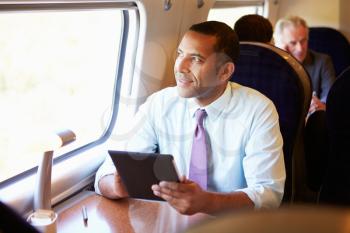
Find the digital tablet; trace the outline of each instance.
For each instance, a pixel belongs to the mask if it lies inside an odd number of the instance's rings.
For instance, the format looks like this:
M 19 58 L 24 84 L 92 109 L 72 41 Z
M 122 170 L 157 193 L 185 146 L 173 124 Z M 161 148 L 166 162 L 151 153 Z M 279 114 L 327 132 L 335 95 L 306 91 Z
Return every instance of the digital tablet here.
M 128 192 L 130 197 L 135 198 L 153 200 L 159 200 L 164 201 L 163 199 L 154 195 L 151 187 L 153 184 L 157 184 L 161 181 L 170 181 L 179 182 L 179 177 L 174 160 L 172 155 L 166 154 L 146 153 L 118 151 L 110 150 L 108 151 L 115 166 Z

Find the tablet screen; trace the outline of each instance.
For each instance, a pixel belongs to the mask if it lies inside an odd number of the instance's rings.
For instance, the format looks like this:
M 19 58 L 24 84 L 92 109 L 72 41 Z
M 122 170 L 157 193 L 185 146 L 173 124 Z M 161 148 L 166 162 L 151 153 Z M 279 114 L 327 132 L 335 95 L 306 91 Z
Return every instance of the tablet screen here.
M 112 151 L 108 151 L 115 166 L 128 192 L 130 197 L 151 200 L 163 200 L 163 199 L 154 195 L 151 187 L 153 184 L 157 184 L 161 181 L 170 181 L 179 182 L 179 178 L 174 161 L 173 156 L 168 154 L 144 153 L 120 151 Z

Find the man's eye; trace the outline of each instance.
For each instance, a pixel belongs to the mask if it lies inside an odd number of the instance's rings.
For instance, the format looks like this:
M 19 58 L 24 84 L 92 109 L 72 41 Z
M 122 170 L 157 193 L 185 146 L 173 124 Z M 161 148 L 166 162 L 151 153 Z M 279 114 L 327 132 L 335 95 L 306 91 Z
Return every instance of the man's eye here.
M 180 58 L 184 57 L 184 56 L 183 52 L 179 51 L 177 51 L 177 57 L 181 57 Z
M 203 60 L 199 57 L 195 56 L 191 58 L 193 59 L 192 60 L 195 62 L 200 63 L 198 62 L 203 62 Z

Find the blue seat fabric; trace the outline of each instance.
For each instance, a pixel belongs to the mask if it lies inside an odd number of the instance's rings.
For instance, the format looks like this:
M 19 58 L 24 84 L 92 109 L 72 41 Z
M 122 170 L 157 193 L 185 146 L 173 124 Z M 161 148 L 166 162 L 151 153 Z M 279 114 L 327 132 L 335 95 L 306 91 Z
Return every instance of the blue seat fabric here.
M 276 107 L 279 117 L 280 128 L 284 142 L 283 149 L 287 176 L 286 179 L 285 192 L 283 201 L 287 201 L 291 198 L 292 186 L 292 159 L 294 144 L 296 140 L 297 132 L 301 119 L 304 94 L 297 74 L 293 68 L 278 54 L 270 49 L 250 44 L 240 44 L 240 56 L 233 75 L 231 81 L 256 89 L 272 100 Z
M 349 148 L 350 140 L 350 106 L 349 102 L 350 98 L 350 66 L 337 78 L 330 91 L 327 100 L 327 107 L 326 111 L 327 123 L 327 128 L 329 133 L 330 143 L 330 152 L 328 156 L 328 167 L 325 180 L 320 195 L 320 202 L 344 206 L 350 206 L 350 152 Z
M 348 41 L 345 36 L 335 29 L 327 27 L 309 27 L 309 48 L 318 52 L 324 53 L 329 55 L 332 59 L 336 74 L 338 77 L 350 64 L 350 45 Z

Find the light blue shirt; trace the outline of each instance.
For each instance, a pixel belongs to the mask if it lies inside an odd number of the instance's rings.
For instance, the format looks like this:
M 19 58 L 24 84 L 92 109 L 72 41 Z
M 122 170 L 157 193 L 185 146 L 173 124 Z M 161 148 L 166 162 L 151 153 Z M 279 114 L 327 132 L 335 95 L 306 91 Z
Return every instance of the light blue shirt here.
M 232 82 L 229 82 L 223 95 L 205 108 L 207 116 L 204 120 L 204 124 L 210 143 L 211 149 L 208 160 L 208 190 L 226 193 L 236 191 L 244 191 L 254 203 L 256 208 L 271 208 L 278 207 L 283 197 L 285 177 L 285 171 L 282 147 L 283 142 L 279 127 L 278 114 L 272 102 L 259 92 Z M 135 117 L 134 127 L 130 127 L 131 137 L 126 139 L 122 147 L 116 149 L 145 152 L 154 152 L 158 147 L 161 154 L 173 154 L 179 173 L 188 176 L 194 130 L 196 126 L 195 113 L 199 107 L 193 98 L 183 98 L 179 96 L 175 87 L 170 87 L 151 95 L 141 107 Z M 97 172 L 95 186 L 97 192 L 99 193 L 97 182 L 102 176 L 113 173 L 115 169 L 112 162 L 108 156 L 105 162 Z

